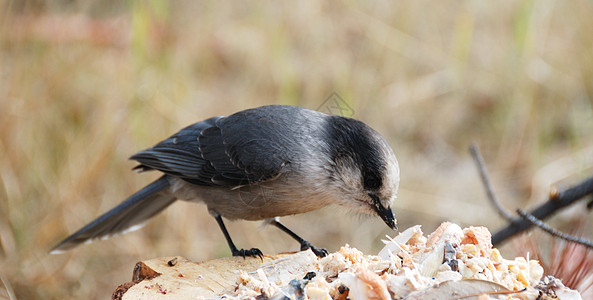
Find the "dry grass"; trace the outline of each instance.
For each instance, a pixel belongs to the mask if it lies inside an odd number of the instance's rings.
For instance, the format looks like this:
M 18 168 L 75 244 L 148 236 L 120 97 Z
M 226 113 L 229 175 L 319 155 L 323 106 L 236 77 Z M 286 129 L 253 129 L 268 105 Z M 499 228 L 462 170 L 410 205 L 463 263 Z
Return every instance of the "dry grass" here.
M 134 175 L 128 156 L 161 140 L 183 126 L 205 118 L 265 104 L 292 104 L 315 109 L 334 91 L 349 103 L 357 117 L 384 133 L 399 157 L 402 171 L 401 193 L 395 208 L 401 228 L 422 223 L 429 232 L 441 221 L 487 225 L 494 231 L 501 223 L 487 203 L 467 148 L 471 141 L 479 142 L 501 199 L 511 208 L 542 199 L 551 183 L 570 183 L 591 172 L 593 152 L 593 4 L 589 1 L 391 1 L 320 4 L 313 0 L 295 3 L 172 1 L 26 1 L 0 0 L 0 273 L 11 288 L 0 288 L 0 298 L 6 297 L 12 289 L 20 299 L 107 298 L 118 284 L 128 280 L 136 260 L 165 255 L 183 255 L 195 261 L 228 255 L 229 251 L 216 225 L 201 206 L 179 202 L 140 231 L 82 247 L 61 256 L 48 256 L 47 251 L 59 240 L 102 213 L 154 178 L 155 174 Z M 381 247 L 379 238 L 389 232 L 379 219 L 358 219 L 347 213 L 326 210 L 285 219 L 286 223 L 318 245 L 334 250 L 346 242 L 370 254 Z M 229 225 L 238 246 L 257 246 L 267 253 L 297 249 L 297 244 L 273 228 L 258 229 L 258 223 L 238 222 Z M 568 219 L 574 210 L 561 215 L 560 220 Z

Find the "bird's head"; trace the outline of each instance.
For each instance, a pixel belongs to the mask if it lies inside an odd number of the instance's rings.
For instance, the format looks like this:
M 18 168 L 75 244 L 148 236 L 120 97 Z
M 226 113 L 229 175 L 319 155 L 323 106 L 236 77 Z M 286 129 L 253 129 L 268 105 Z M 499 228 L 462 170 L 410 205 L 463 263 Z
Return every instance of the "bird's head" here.
M 348 207 L 360 212 L 377 215 L 392 229 L 397 230 L 396 220 L 391 207 L 396 197 L 399 184 L 399 168 L 397 160 L 391 148 L 380 134 L 362 122 L 348 118 L 336 116 L 330 116 L 327 124 L 328 140 L 328 150 L 330 154 L 330 166 L 328 170 L 330 175 L 330 181 L 336 194 L 334 197 L 339 205 Z

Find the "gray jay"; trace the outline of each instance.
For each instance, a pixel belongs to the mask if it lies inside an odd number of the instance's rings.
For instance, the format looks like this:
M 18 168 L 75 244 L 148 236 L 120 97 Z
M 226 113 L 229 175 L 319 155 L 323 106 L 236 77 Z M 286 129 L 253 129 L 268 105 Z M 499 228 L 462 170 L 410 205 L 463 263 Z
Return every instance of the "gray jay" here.
M 164 173 L 160 178 L 138 191 L 120 204 L 62 241 L 50 253 L 56 253 L 68 250 L 80 244 L 138 228 L 144 223 L 178 199 L 204 203 L 219 225 L 234 256 L 263 256 L 258 248 L 237 249 L 221 219 L 263 220 L 277 227 L 299 242 L 302 250 L 311 249 L 317 256 L 326 256 L 327 250 L 312 245 L 278 221 L 278 217 L 303 213 L 334 204 L 344 206 L 359 212 L 377 215 L 392 229 L 398 229 L 391 206 L 396 196 L 399 183 L 399 166 L 391 148 L 382 136 L 363 122 L 349 118 L 324 114 L 320 112 L 292 106 L 270 105 L 238 112 L 226 117 L 214 117 L 191 125 L 152 147 L 130 157 L 139 163 L 134 169 L 141 171 L 159 171 Z

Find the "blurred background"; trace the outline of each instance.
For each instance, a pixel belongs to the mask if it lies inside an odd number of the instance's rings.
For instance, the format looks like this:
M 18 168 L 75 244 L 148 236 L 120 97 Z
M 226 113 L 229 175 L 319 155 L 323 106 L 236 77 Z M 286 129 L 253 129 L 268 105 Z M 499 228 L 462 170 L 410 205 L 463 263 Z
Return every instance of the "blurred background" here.
M 154 173 L 135 174 L 129 156 L 152 145 L 195 121 L 266 104 L 286 104 L 351 116 L 366 122 L 384 135 L 398 157 L 401 169 L 401 190 L 394 209 L 401 230 L 420 223 L 425 233 L 430 233 L 443 221 L 486 226 L 494 233 L 505 224 L 488 203 L 475 166 L 467 150 L 472 141 L 479 144 L 498 196 L 508 209 L 530 208 L 547 199 L 551 187 L 565 188 L 593 174 L 593 2 L 538 0 L 508 1 L 384 1 L 319 3 L 315 1 L 281 2 L 175 1 L 0 0 L 0 280 L 0 298 L 39 299 L 106 299 L 119 284 L 129 281 L 136 261 L 163 256 L 179 255 L 198 261 L 228 256 L 230 251 L 216 223 L 203 206 L 178 202 L 139 231 L 86 245 L 59 256 L 46 254 L 55 244 L 157 177 Z M 369 254 L 376 254 L 382 246 L 381 239 L 391 233 L 379 218 L 368 218 L 332 208 L 284 219 L 286 225 L 316 244 L 334 252 L 347 243 Z M 227 224 L 238 247 L 259 247 L 265 254 L 297 250 L 299 245 L 275 228 L 261 227 L 259 222 L 240 221 Z M 591 238 L 591 213 L 580 203 L 549 220 L 550 225 Z M 552 243 L 536 230 L 527 236 L 545 254 Z M 504 257 L 525 256 L 527 250 L 510 241 L 502 248 Z

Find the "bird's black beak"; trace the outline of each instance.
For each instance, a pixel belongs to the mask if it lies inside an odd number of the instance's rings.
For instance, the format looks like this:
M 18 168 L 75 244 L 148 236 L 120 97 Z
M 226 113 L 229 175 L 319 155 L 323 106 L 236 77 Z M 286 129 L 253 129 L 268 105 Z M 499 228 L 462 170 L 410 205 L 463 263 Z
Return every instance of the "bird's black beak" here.
M 373 203 L 372 207 L 387 225 L 390 229 L 397 230 L 397 226 L 395 218 L 393 212 L 390 207 L 384 207 L 381 203 L 378 197 L 378 196 L 373 193 L 369 193 L 369 196 L 373 199 Z

